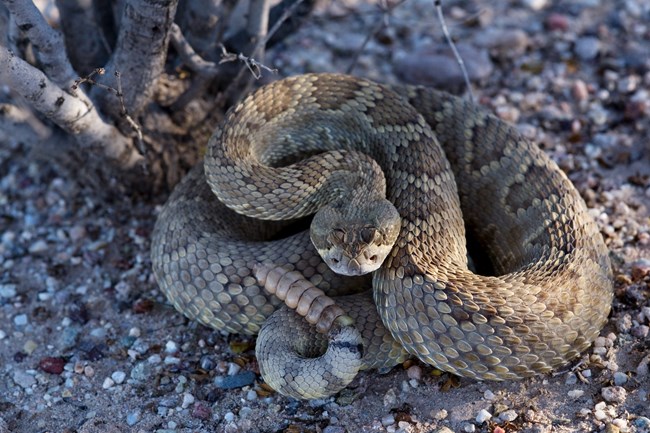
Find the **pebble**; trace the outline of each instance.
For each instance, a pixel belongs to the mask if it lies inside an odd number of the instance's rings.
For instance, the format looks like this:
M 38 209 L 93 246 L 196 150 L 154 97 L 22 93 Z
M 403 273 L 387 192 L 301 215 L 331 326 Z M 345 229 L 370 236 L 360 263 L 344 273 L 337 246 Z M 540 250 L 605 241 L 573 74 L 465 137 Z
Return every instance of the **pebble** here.
M 28 324 L 28 318 L 26 314 L 18 314 L 20 315 L 16 315 L 13 320 L 15 325 L 18 326 L 24 326 Z
M 496 397 L 496 395 L 490 390 L 486 390 L 483 394 L 484 399 L 485 399 L 489 401 L 493 401 Z
M 131 371 L 130 374 L 131 379 L 142 382 L 148 380 L 153 375 L 154 369 L 153 365 L 147 361 L 143 361 L 136 364 Z
M 492 53 L 501 58 L 514 58 L 522 55 L 530 44 L 530 40 L 527 34 L 523 30 L 517 29 L 503 29 L 489 28 L 475 35 L 475 42 L 479 47 L 487 49 Z
M 257 400 L 258 396 L 255 390 L 250 389 L 247 393 L 246 398 L 248 401 L 252 401 Z
M 191 414 L 192 414 L 192 417 L 204 420 L 207 420 L 211 418 L 212 413 L 211 408 L 201 403 L 196 403 L 193 407 Z
M 422 376 L 422 371 L 421 367 L 417 365 L 412 365 L 414 366 L 409 367 L 407 371 L 407 375 L 409 379 L 416 380 L 421 380 Z
M 581 397 L 585 394 L 584 390 L 574 389 L 576 390 L 572 390 L 568 391 L 567 395 L 571 398 L 572 398 L 576 399 Z
M 476 417 L 476 421 L 478 424 L 482 424 L 492 418 L 492 414 L 485 409 L 481 409 L 478 413 Z
M 413 53 L 401 52 L 396 53 L 393 60 L 395 73 L 400 76 L 402 81 L 413 84 L 418 84 L 441 88 L 458 87 L 464 88 L 465 82 L 462 72 L 450 49 L 445 45 L 439 45 L 429 49 Z M 486 80 L 492 73 L 494 67 L 487 51 L 468 44 L 460 43 L 456 46 L 464 61 L 469 79 L 474 82 Z
M 391 414 L 389 414 L 382 417 L 381 421 L 382 425 L 386 427 L 387 426 L 392 425 L 395 423 L 395 419 L 393 415 Z
M 16 296 L 17 292 L 16 291 L 16 287 L 18 287 L 14 284 L 0 284 L 0 297 L 5 298 L 12 298 Z
M 439 420 L 444 420 L 448 415 L 448 411 L 444 409 L 443 409 L 436 411 L 432 411 L 431 416 L 433 418 Z
M 122 371 L 116 371 L 111 374 L 111 378 L 114 382 L 116 384 L 122 384 L 124 381 L 126 377 L 126 373 Z
M 386 393 L 384 396 L 383 401 L 384 407 L 394 407 L 397 403 L 397 398 L 395 390 L 391 387 Z
M 22 371 L 15 371 L 13 375 L 13 379 L 16 384 L 25 389 L 29 389 L 36 384 L 36 380 L 34 376 Z
M 469 433 L 471 433 L 475 432 L 476 428 L 476 427 L 474 424 L 470 423 L 464 423 L 462 426 L 462 431 Z
M 140 414 L 141 414 L 139 410 L 137 410 L 128 414 L 127 413 L 126 421 L 129 426 L 133 426 L 134 425 L 138 422 L 140 418 Z
M 615 372 L 613 376 L 614 380 L 614 384 L 617 386 L 621 386 L 628 382 L 628 377 L 625 373 L 619 372 Z
M 63 358 L 57 357 L 44 357 L 39 362 L 39 368 L 44 371 L 51 374 L 60 374 L 64 371 L 65 361 Z
M 42 240 L 38 240 L 32 244 L 29 248 L 29 252 L 32 254 L 39 254 L 48 251 L 49 247 L 46 241 Z
M 550 0 L 523 0 L 523 5 L 535 11 L 538 11 L 548 6 L 548 1 Z
M 346 433 L 345 427 L 329 425 L 323 429 L 323 433 Z
M 572 89 L 572 93 L 575 99 L 580 102 L 588 100 L 589 94 L 588 88 L 585 82 L 579 79 L 577 79 L 573 84 Z
M 188 408 L 191 405 L 195 402 L 195 398 L 192 394 L 188 393 L 184 393 L 183 396 L 181 407 L 184 409 Z
M 570 26 L 570 22 L 567 16 L 563 14 L 557 13 L 552 13 L 547 17 L 546 24 L 547 28 L 552 31 L 567 31 Z
M 235 415 L 231 412 L 227 412 L 224 416 L 224 421 L 229 422 L 233 422 L 235 418 Z
M 255 379 L 255 374 L 251 371 L 243 371 L 243 372 L 230 376 L 215 376 L 214 382 L 216 386 L 222 389 L 228 389 L 241 388 L 245 386 L 253 384 Z
M 634 426 L 638 429 L 638 433 L 645 433 L 650 432 L 650 419 L 646 417 L 640 416 L 633 421 Z
M 115 384 L 115 382 L 109 377 L 108 377 L 104 379 L 102 386 L 103 389 L 108 389 L 114 386 Z
M 165 352 L 171 354 L 178 352 L 178 348 L 177 344 L 173 341 L 168 341 L 165 345 Z
M 500 413 L 498 417 L 500 421 L 505 422 L 511 422 L 515 420 L 518 416 L 517 412 L 514 410 L 510 409 Z
M 577 40 L 574 47 L 574 50 L 577 56 L 582 60 L 588 61 L 596 58 L 599 53 L 601 48 L 601 44 L 599 39 L 595 37 L 587 36 L 589 37 L 582 37 Z
M 28 339 L 23 346 L 23 351 L 29 355 L 30 355 L 35 351 L 38 346 L 38 345 L 34 340 Z
M 605 401 L 610 402 L 621 403 L 625 402 L 627 395 L 627 391 L 623 387 L 619 386 L 614 386 L 610 387 L 605 387 L 601 389 L 601 394 Z
M 433 433 L 455 433 L 451 429 L 445 426 L 443 426 L 434 431 Z

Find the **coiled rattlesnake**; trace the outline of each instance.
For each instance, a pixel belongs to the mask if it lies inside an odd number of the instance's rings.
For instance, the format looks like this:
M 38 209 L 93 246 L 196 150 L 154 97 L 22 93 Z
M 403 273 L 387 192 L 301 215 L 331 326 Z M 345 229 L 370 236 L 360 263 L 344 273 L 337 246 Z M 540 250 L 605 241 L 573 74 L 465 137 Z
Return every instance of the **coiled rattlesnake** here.
M 152 260 L 158 284 L 180 312 L 204 324 L 231 332 L 256 333 L 281 302 L 266 293 L 252 270 L 258 262 L 300 272 L 310 283 L 332 295 L 370 287 L 367 278 L 336 276 L 325 263 L 338 271 L 355 276 L 374 269 L 372 284 L 377 317 L 368 294 L 362 307 L 365 349 L 364 366 L 391 364 L 404 358 L 405 350 L 425 362 L 458 375 L 487 380 L 514 379 L 547 372 L 568 362 L 591 344 L 606 321 L 612 298 L 612 279 L 608 253 L 601 236 L 582 199 L 562 171 L 541 150 L 517 133 L 516 129 L 455 96 L 425 88 L 383 86 L 367 80 L 336 74 L 308 74 L 277 81 L 258 90 L 229 112 L 224 125 L 211 138 L 204 166 L 195 168 L 170 197 L 158 219 L 152 242 Z M 268 373 L 289 376 L 275 382 L 287 394 L 308 398 L 335 392 L 342 387 L 329 367 L 288 365 Z M 492 265 L 491 275 L 479 275 L 467 269 L 466 229 Z M 307 231 L 277 238 L 296 221 L 261 222 L 257 218 L 281 220 L 298 218 L 318 211 L 311 226 L 311 237 L 325 261 L 316 253 Z M 316 372 L 322 392 L 302 388 Z M 358 342 L 339 344 L 340 348 L 354 351 Z M 264 357 L 274 350 L 275 341 L 263 349 Z M 286 338 L 297 342 L 295 327 Z M 273 327 L 270 332 L 274 339 L 280 331 Z

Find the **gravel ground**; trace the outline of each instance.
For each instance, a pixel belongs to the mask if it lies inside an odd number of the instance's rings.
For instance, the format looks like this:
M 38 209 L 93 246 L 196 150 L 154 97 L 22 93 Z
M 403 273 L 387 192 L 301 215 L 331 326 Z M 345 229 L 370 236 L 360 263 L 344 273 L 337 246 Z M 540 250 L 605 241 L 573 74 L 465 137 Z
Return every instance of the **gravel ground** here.
M 616 295 L 610 320 L 593 347 L 567 371 L 519 382 L 491 383 L 459 379 L 412 361 L 385 374 L 363 372 L 348 389 L 333 398 L 305 403 L 291 400 L 271 392 L 261 383 L 250 339 L 224 335 L 190 322 L 170 308 L 153 281 L 148 253 L 150 234 L 163 196 L 153 203 L 127 197 L 115 202 L 104 202 L 47 163 L 33 161 L 30 144 L 0 136 L 0 433 L 11 432 L 368 432 L 650 432 L 650 232 L 650 91 L 650 4 L 645 0 L 551 2 L 546 0 L 488 2 L 445 2 L 448 23 L 468 66 L 478 101 L 504 119 L 517 124 L 523 133 L 541 144 L 575 183 L 595 217 L 610 249 L 614 266 Z M 463 84 L 443 42 L 430 2 L 410 0 L 392 11 L 388 26 L 378 31 L 358 57 L 354 73 L 386 82 L 411 81 L 459 91 Z M 311 22 L 270 54 L 269 61 L 285 75 L 313 71 L 345 71 L 382 17 L 376 5 L 347 1 L 322 4 Z

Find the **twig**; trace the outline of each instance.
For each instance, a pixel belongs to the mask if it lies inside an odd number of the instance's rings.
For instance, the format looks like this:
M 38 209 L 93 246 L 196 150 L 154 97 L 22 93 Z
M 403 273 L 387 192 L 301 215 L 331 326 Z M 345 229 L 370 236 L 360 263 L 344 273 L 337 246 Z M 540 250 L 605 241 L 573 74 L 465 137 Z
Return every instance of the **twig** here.
M 175 23 L 172 23 L 170 30 L 170 40 L 174 48 L 180 56 L 183 62 L 189 69 L 198 74 L 205 77 L 214 77 L 218 72 L 219 66 L 213 62 L 207 61 L 197 54 L 190 44 L 185 38 L 179 26 Z
M 356 66 L 359 58 L 361 54 L 365 49 L 370 40 L 378 34 L 382 29 L 386 28 L 389 24 L 389 17 L 393 10 L 405 2 L 407 0 L 401 0 L 391 5 L 386 5 L 383 1 L 380 7 L 381 7 L 382 11 L 382 18 L 372 30 L 366 37 L 363 42 L 361 46 L 357 49 L 351 62 L 346 71 L 348 74 L 351 73 Z
M 269 39 L 277 32 L 280 27 L 294 12 L 303 1 L 304 0 L 297 0 L 291 7 L 287 8 L 281 16 L 267 33 L 263 40 L 258 40 L 249 57 L 243 56 L 243 58 L 247 58 L 249 61 L 253 61 L 253 58 L 260 49 L 265 46 Z M 246 69 L 252 72 L 250 65 L 246 63 L 247 68 L 241 68 L 229 87 L 218 99 L 217 105 L 221 105 L 231 97 L 233 93 L 237 90 L 244 76 L 244 73 Z M 260 77 L 256 77 L 257 80 Z
M 241 53 L 237 54 L 228 52 L 223 44 L 221 44 L 222 53 L 222 57 L 219 64 L 235 61 L 242 61 L 247 67 L 255 79 L 261 78 L 261 70 L 263 69 L 268 71 L 272 73 L 276 73 L 279 71 L 277 69 L 271 68 L 257 61 L 251 57 L 247 57 Z
M 453 53 L 458 64 L 461 69 L 462 74 L 467 87 L 470 99 L 473 103 L 475 100 L 472 88 L 466 68 L 465 64 L 456 47 L 450 35 L 445 22 L 441 4 L 441 0 L 434 0 L 434 5 L 436 9 L 439 21 L 440 21 L 443 33 Z
M 124 103 L 124 95 L 122 90 L 121 73 L 117 69 L 114 73 L 117 84 L 117 89 L 94 80 L 92 76 L 96 75 L 103 76 L 106 72 L 104 68 L 97 68 L 85 77 L 78 78 L 71 87 L 75 90 L 83 83 L 87 83 L 104 89 L 112 93 L 117 97 L 120 104 L 120 116 L 129 124 L 136 134 L 138 138 L 138 149 L 142 155 L 145 155 L 146 150 L 143 144 L 143 135 L 140 127 L 129 114 Z
M 265 54 L 264 51 L 265 45 L 259 46 L 256 44 L 261 40 L 265 40 L 268 32 L 268 26 L 270 7 L 270 0 L 251 0 L 249 4 L 248 22 L 247 25 L 249 35 L 253 35 L 252 40 L 255 44 L 255 49 L 250 55 L 251 58 L 256 56 L 264 61 Z

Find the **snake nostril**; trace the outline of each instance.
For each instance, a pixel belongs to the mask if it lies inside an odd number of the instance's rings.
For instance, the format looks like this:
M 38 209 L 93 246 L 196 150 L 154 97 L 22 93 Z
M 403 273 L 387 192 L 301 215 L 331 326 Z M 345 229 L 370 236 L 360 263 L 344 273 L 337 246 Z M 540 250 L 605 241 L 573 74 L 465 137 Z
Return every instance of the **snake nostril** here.
M 377 255 L 371 255 L 373 256 L 369 257 L 369 261 L 374 263 L 375 262 L 377 261 Z
M 331 258 L 330 261 L 333 264 L 337 264 L 341 261 L 340 260 L 335 258 Z

